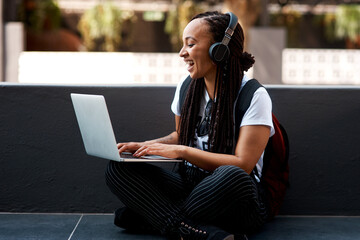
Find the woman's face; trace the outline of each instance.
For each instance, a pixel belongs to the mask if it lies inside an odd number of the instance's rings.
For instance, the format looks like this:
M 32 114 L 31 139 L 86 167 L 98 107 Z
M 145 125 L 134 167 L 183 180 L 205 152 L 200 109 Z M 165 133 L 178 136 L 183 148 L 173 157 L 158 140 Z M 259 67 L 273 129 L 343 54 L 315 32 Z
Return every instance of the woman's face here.
M 195 19 L 189 23 L 184 30 L 183 35 L 183 46 L 179 53 L 180 57 L 184 58 L 184 60 L 187 66 L 187 70 L 189 71 L 191 78 L 195 79 L 204 77 L 207 80 L 214 80 L 216 75 L 216 64 L 212 62 L 212 61 L 209 55 L 209 49 L 211 45 L 214 41 L 212 35 L 209 31 L 208 23 L 201 19 Z

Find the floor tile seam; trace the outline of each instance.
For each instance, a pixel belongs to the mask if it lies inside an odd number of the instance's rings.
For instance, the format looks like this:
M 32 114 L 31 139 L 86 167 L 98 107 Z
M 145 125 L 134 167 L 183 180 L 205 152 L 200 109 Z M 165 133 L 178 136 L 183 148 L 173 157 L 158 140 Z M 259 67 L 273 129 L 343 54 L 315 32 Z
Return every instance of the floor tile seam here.
M 83 214 L 82 214 L 79 219 L 73 230 L 70 235 L 68 239 L 69 240 L 71 240 L 72 237 L 80 223 L 83 217 Z

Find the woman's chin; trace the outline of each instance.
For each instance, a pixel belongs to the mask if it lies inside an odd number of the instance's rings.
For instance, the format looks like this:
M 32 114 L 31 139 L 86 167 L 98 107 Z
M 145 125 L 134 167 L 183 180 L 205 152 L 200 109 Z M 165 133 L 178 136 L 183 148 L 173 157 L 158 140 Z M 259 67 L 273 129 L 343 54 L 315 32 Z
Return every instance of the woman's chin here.
M 201 78 L 199 75 L 194 72 L 189 72 L 189 74 L 192 79 L 196 79 Z

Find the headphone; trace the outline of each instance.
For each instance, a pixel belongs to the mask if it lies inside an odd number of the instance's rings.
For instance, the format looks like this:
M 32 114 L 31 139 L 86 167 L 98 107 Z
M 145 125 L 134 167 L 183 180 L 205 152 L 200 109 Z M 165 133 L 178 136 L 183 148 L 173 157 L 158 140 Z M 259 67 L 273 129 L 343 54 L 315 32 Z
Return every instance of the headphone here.
M 209 53 L 210 57 L 214 63 L 219 64 L 220 64 L 227 60 L 230 54 L 230 49 L 229 51 L 228 45 L 230 41 L 235 29 L 238 22 L 238 19 L 235 14 L 234 14 L 230 12 L 225 13 L 230 16 L 230 19 L 229 24 L 225 32 L 225 34 L 221 42 L 217 42 L 211 45 L 209 49 Z

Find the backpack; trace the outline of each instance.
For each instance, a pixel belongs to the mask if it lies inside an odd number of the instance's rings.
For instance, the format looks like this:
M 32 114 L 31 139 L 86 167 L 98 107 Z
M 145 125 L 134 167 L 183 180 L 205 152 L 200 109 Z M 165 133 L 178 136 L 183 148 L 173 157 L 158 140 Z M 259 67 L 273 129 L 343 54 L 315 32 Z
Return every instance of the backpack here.
M 288 162 L 289 154 L 289 143 L 286 131 L 282 125 L 279 122 L 272 112 L 272 117 L 275 133 L 269 140 L 265 149 L 263 164 L 262 174 L 260 181 L 265 191 L 269 209 L 269 220 L 279 213 L 280 207 L 284 199 L 287 187 L 289 186 L 289 166 Z M 254 93 L 258 88 L 263 86 L 255 79 L 250 79 L 245 85 L 240 92 L 235 104 L 236 111 L 235 112 L 235 139 L 238 139 L 241 121 L 245 113 L 249 107 Z M 188 75 L 180 90 L 180 99 L 179 97 L 180 107 L 182 108 L 187 92 L 189 86 L 192 79 Z M 256 167 L 253 173 L 258 175 Z

